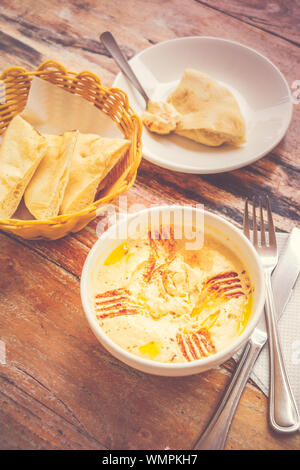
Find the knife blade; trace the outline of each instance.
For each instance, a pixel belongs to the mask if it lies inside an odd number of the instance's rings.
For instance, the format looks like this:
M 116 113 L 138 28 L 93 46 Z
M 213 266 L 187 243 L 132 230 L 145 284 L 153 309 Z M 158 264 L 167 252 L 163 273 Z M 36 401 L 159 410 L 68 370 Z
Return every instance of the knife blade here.
M 227 389 L 217 408 L 216 412 L 197 442 L 193 449 L 206 450 L 219 450 L 224 449 L 230 427 L 238 404 L 243 391 L 257 358 L 259 355 L 268 338 L 264 315 L 263 314 L 260 322 L 253 332 L 245 348 Z M 300 270 L 300 252 L 299 254 L 300 230 L 294 227 L 288 238 L 288 240 L 280 256 L 279 261 L 272 275 L 272 286 L 275 300 L 277 321 L 281 317 L 290 298 Z

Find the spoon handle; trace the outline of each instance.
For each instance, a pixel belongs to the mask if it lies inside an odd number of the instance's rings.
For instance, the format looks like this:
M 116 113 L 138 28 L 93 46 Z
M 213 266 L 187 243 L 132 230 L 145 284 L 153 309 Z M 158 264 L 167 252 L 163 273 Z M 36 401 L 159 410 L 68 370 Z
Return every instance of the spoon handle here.
M 118 64 L 122 71 L 127 77 L 144 98 L 147 106 L 149 98 L 136 76 L 124 55 L 123 54 L 120 48 L 116 42 L 113 36 L 110 32 L 106 31 L 100 35 L 100 39 L 102 43 L 107 50 L 111 55 L 116 62 Z

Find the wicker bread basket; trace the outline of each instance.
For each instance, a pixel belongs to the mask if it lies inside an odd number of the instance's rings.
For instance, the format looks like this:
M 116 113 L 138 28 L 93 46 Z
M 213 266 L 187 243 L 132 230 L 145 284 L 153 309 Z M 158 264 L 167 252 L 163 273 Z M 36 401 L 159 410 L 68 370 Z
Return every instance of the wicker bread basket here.
M 91 72 L 85 71 L 78 74 L 68 71 L 59 63 L 52 61 L 48 61 L 41 64 L 36 71 L 30 72 L 20 67 L 12 67 L 5 70 L 0 77 L 0 135 L 4 132 L 12 118 L 17 114 L 23 111 L 27 101 L 32 79 L 35 76 L 64 88 L 70 92 L 81 96 L 108 115 L 117 125 L 126 139 L 131 140 L 131 147 L 125 158 L 119 162 L 105 180 L 105 188 L 101 192 L 101 197 L 83 210 L 69 215 L 62 215 L 43 220 L 0 219 L 0 229 L 27 239 L 58 239 L 72 232 L 77 232 L 97 216 L 98 209 L 110 203 L 115 198 L 130 188 L 135 181 L 137 170 L 141 160 L 141 140 L 142 126 L 140 118 L 135 114 L 129 105 L 126 93 L 120 89 L 104 87 L 98 77 Z

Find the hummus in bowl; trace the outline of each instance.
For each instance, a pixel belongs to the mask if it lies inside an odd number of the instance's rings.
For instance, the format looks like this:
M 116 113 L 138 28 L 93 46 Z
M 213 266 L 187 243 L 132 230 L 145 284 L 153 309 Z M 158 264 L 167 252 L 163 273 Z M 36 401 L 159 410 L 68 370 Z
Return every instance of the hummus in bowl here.
M 89 255 L 83 271 L 81 291 L 84 308 L 93 331 L 107 349 L 124 362 L 144 371 L 162 375 L 187 375 L 205 370 L 224 361 L 232 355 L 249 335 L 258 319 L 263 307 L 263 287 L 262 276 L 256 253 L 248 241 L 229 223 L 216 216 L 205 212 L 203 228 L 187 227 L 182 233 L 179 226 L 159 223 L 149 230 L 147 225 L 139 232 L 122 239 L 116 238 L 107 232 L 100 238 Z M 190 241 L 195 230 L 203 231 L 204 237 L 201 246 L 191 248 Z M 164 211 L 182 211 L 182 206 L 145 210 L 141 215 Z M 140 214 L 126 218 L 120 223 L 124 225 Z M 238 243 L 241 239 L 246 248 Z

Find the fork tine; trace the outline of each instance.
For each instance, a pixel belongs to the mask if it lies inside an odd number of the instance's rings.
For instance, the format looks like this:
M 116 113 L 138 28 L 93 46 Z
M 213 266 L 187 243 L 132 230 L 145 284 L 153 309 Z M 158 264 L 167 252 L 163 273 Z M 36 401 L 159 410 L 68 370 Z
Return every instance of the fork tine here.
M 252 199 L 253 220 L 253 244 L 257 249 L 258 245 L 258 234 L 257 229 L 256 212 L 256 199 L 255 195 Z
M 262 247 L 266 246 L 266 243 L 265 228 L 263 214 L 262 202 L 262 198 L 260 196 L 259 198 L 259 202 L 260 220 L 260 225 L 261 239 L 261 243 Z
M 269 240 L 269 244 L 274 247 L 277 247 L 275 231 L 272 214 L 271 206 L 270 201 L 268 195 L 266 198 L 267 207 L 268 223 Z
M 246 198 L 245 203 L 243 221 L 243 231 L 245 236 L 250 240 L 250 231 L 249 220 L 248 203 L 248 198 Z

